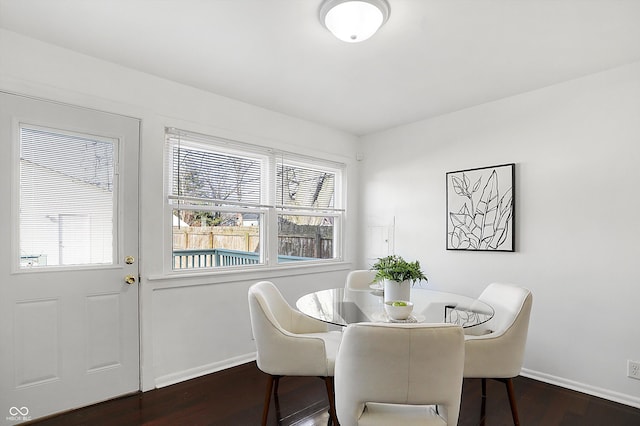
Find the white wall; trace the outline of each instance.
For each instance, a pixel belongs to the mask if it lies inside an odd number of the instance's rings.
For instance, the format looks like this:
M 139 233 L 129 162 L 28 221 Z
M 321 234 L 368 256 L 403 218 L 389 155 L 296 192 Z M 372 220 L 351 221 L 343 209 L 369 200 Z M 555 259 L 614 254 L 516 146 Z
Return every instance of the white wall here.
M 395 252 L 406 257 L 419 259 L 424 266 L 432 288 L 478 295 L 488 283 L 496 281 L 510 282 L 532 289 L 534 301 L 524 368 L 525 375 L 640 407 L 640 381 L 626 377 L 626 359 L 640 360 L 640 308 L 640 280 L 637 267 L 640 251 L 640 196 L 640 62 L 554 86 L 368 136 L 362 139 L 361 195 L 362 235 L 366 237 L 368 227 L 386 226 L 396 221 Z M 445 172 L 500 164 L 516 162 L 516 253 L 457 252 L 445 250 L 446 203 L 445 194 Z M 367 264 L 363 253 L 359 260 L 360 266 Z
M 354 252 L 355 227 L 347 227 L 346 262 L 329 267 L 298 268 L 253 273 L 195 276 L 179 279 L 164 274 L 163 258 L 169 247 L 160 230 L 170 227 L 170 218 L 163 215 L 163 167 L 164 126 L 170 126 L 326 158 L 347 163 L 349 170 L 347 178 L 349 194 L 356 194 L 357 176 L 354 172 L 357 138 L 348 134 L 198 90 L 82 55 L 0 29 L 0 89 L 139 118 L 142 124 L 140 178 L 141 244 L 140 254 L 141 282 L 142 381 L 144 390 L 182 380 L 250 360 L 255 355 L 248 316 L 247 289 L 252 282 L 267 278 L 278 284 L 290 303 L 313 289 L 342 286 Z M 357 204 L 348 198 L 347 203 L 353 216 L 357 216 Z

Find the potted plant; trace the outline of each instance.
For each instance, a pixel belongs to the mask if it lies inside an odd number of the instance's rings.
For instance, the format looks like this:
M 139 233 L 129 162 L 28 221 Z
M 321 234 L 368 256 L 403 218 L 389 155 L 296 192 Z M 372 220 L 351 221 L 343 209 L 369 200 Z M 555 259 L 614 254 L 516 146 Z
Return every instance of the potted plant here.
M 408 262 L 398 255 L 390 255 L 379 259 L 370 269 L 376 271 L 374 282 L 382 282 L 384 289 L 384 297 L 385 301 L 396 300 L 403 300 L 408 301 L 410 298 L 410 287 L 416 282 L 422 280 L 427 281 L 427 277 L 424 274 L 418 261 Z

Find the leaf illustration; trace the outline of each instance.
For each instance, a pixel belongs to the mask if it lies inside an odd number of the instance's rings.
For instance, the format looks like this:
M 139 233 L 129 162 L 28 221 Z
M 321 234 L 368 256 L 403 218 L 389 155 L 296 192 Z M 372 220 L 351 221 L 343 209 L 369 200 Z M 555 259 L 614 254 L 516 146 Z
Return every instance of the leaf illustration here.
M 456 227 L 468 227 L 468 225 L 466 225 L 466 220 L 467 216 L 462 214 L 450 213 L 450 217 L 451 221 L 455 228 Z
M 463 182 L 458 177 L 452 176 L 452 180 L 453 188 L 457 195 L 466 196 L 466 191 L 463 186 Z
M 463 244 L 466 244 L 461 240 L 462 234 L 459 227 L 455 227 L 451 233 L 449 234 L 450 236 L 450 244 L 451 248 L 457 249 L 462 248 Z
M 496 171 L 494 170 L 491 175 L 484 188 L 482 194 L 475 211 L 474 220 L 480 231 L 478 236 L 480 241 L 487 241 L 487 238 L 491 238 L 494 233 L 494 225 L 498 212 L 498 180 Z
M 465 231 L 464 227 L 455 227 L 450 234 L 451 247 L 457 249 L 467 249 L 474 248 L 474 249 L 478 247 L 478 241 L 476 237 L 472 234 Z
M 496 223 L 494 229 L 494 234 L 492 238 L 488 243 L 488 248 L 496 249 L 502 245 L 506 240 L 509 229 L 509 222 L 512 216 L 513 206 L 513 199 L 512 188 L 509 188 L 502 197 L 499 204 L 499 218 Z
M 464 233 L 465 238 L 468 240 L 469 248 L 476 249 L 478 249 L 480 245 L 480 241 L 477 236 L 473 233 Z
M 500 215 L 511 214 L 513 202 L 513 195 L 512 188 L 508 188 L 500 199 L 499 208 Z
M 476 192 L 481 184 L 481 178 L 482 180 L 481 176 L 476 183 L 475 182 L 474 186 L 472 190 L 472 193 Z
M 466 204 L 460 208 L 458 213 L 449 212 L 452 225 L 455 227 L 462 227 L 466 233 L 474 233 L 477 227 L 473 220 L 473 219 Z
M 509 228 L 509 224 L 508 220 L 512 213 L 509 213 L 505 220 L 504 226 L 497 230 L 493 237 L 492 241 L 489 242 L 488 247 L 495 249 L 499 248 L 506 240 L 508 234 Z

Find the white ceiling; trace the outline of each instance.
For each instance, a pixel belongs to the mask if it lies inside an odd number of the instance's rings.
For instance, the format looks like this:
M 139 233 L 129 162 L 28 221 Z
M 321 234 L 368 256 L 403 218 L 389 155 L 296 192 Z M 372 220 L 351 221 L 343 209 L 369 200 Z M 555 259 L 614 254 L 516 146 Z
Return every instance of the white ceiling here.
M 73 50 L 231 98 L 361 135 L 472 106 L 640 60 L 640 0 L 389 0 L 392 15 L 377 35 L 364 42 L 352 44 L 338 41 L 318 21 L 319 0 L 0 0 L 0 27 Z

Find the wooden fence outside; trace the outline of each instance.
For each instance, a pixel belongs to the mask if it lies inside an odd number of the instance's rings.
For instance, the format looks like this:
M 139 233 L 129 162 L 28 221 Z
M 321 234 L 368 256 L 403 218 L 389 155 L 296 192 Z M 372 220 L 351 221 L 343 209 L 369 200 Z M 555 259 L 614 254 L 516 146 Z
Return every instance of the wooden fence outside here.
M 209 249 L 220 248 L 250 252 L 257 251 L 259 240 L 259 235 L 258 228 L 249 226 L 244 227 L 234 226 L 217 226 L 213 227 L 174 227 L 173 236 L 173 246 L 174 250 L 194 249 Z
M 257 252 L 260 240 L 258 227 L 250 226 L 217 226 L 213 227 L 174 227 L 173 236 L 173 250 L 198 249 L 226 249 L 250 252 Z M 279 255 L 296 256 L 314 258 L 333 258 L 333 226 L 300 225 L 292 224 L 281 224 L 279 235 Z

